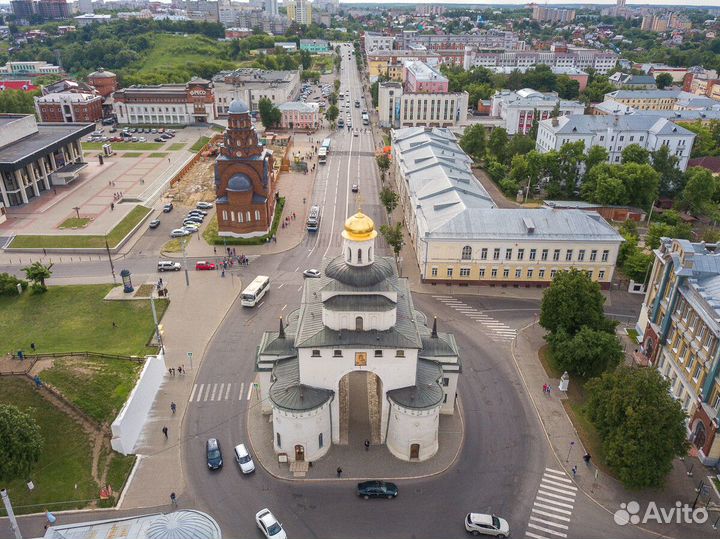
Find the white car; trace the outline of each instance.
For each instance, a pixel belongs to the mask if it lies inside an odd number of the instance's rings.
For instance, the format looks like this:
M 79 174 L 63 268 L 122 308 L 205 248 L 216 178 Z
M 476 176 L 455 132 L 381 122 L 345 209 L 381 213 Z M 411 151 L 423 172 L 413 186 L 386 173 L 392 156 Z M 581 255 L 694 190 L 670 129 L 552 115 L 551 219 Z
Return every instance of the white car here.
M 308 269 L 303 272 L 304 277 L 313 278 L 317 278 L 321 277 L 321 273 L 319 270 L 315 269 Z
M 238 444 L 234 449 L 235 459 L 239 466 L 243 474 L 248 474 L 255 471 L 254 463 L 251 457 L 244 444 Z
M 258 512 L 255 517 L 258 526 L 265 536 L 269 539 L 287 539 L 287 536 L 282 527 L 282 526 L 270 511 L 269 509 L 265 508 Z
M 204 210 L 213 208 L 213 204 L 209 202 L 205 202 L 203 201 L 197 203 L 196 208 Z
M 474 535 L 482 534 L 497 537 L 501 539 L 510 535 L 510 529 L 507 521 L 494 515 L 477 513 L 468 513 L 465 519 L 465 529 Z
M 186 236 L 190 234 L 190 232 L 185 229 L 181 228 L 182 229 L 175 229 L 171 231 L 170 236 L 170 237 L 174 238 Z

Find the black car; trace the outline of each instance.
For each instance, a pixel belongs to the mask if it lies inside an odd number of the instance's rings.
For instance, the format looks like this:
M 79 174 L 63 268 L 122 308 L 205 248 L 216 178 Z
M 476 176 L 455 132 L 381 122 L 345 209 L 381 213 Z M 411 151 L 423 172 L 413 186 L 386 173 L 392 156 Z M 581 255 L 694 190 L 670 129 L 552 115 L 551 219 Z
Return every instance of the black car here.
M 173 209 L 173 205 L 172 203 L 168 203 L 163 206 L 163 211 L 164 213 L 168 213 L 172 211 Z
M 374 498 L 383 498 L 392 499 L 398 495 L 398 488 L 394 483 L 382 481 L 366 481 L 357 484 L 357 494 L 365 499 Z
M 220 445 L 218 440 L 214 438 L 209 438 L 206 443 L 206 448 L 207 464 L 209 469 L 214 470 L 220 469 L 223 465 L 222 453 L 221 450 Z

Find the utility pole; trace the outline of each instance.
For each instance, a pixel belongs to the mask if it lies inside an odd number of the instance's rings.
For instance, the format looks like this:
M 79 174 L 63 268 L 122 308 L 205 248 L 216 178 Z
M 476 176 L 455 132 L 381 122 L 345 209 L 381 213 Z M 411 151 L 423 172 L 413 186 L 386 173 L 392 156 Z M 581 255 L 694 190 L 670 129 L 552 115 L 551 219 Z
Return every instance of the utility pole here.
M 115 270 L 114 272 L 114 267 L 111 254 L 107 240 L 106 236 L 105 241 L 106 250 L 108 257 L 109 261 L 114 284 L 117 284 Z
M 186 241 L 184 237 L 180 242 L 182 247 L 183 253 L 183 260 L 184 270 L 185 274 L 186 286 L 189 286 L 189 276 L 187 267 L 186 248 Z
M 7 513 L 10 524 L 10 526 L 14 533 L 16 539 L 23 539 L 20 531 L 18 525 L 16 518 L 14 514 L 10 499 L 6 489 L 2 489 L 0 492 L 1 497 Z

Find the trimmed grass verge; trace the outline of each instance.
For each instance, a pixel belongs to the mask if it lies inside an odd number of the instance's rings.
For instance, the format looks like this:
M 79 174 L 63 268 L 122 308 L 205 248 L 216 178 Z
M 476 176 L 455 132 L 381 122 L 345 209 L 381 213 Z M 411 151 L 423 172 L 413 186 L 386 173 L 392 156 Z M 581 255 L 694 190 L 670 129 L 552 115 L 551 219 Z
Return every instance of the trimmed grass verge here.
M 122 153 L 118 153 L 119 158 L 120 157 L 127 158 L 134 158 L 141 157 L 143 153 L 139 152 L 126 152 Z
M 69 228 L 82 228 L 86 226 L 92 220 L 89 218 L 80 218 L 74 217 L 76 218 L 67 218 L 64 222 L 60 224 L 58 228 L 62 229 Z
M 198 152 L 210 141 L 209 137 L 202 136 L 190 147 L 190 151 L 194 153 Z
M 151 210 L 143 206 L 138 205 L 121 221 L 113 228 L 107 236 L 97 235 L 52 235 L 48 236 L 38 235 L 19 235 L 14 238 L 9 247 L 14 248 L 105 248 L 105 239 L 111 248 L 117 245 Z
M 166 150 L 175 151 L 184 149 L 186 145 L 186 143 L 174 143 L 164 149 Z
M 178 238 L 169 241 L 165 244 L 161 250 L 161 252 L 167 252 L 174 253 L 182 251 L 182 247 Z M 215 217 L 212 218 L 215 219 Z
M 157 150 L 164 145 L 162 143 L 144 142 L 110 142 L 113 150 L 118 151 L 146 150 L 144 151 Z M 92 150 L 101 150 L 104 143 L 86 142 L 82 144 L 83 149 Z
M 143 364 L 127 360 L 108 358 L 69 358 L 54 362 L 53 367 L 42 371 L 41 376 L 43 380 L 56 388 L 69 400 L 100 424 L 112 422 L 129 395 L 137 379 Z
M 217 215 L 214 215 L 203 233 L 203 237 L 208 244 L 215 245 L 261 245 L 267 243 L 267 239 L 275 235 L 279 224 L 285 202 L 285 198 L 281 197 L 276 205 L 272 226 L 269 234 L 263 236 L 252 238 L 223 238 L 218 235 L 218 228 Z
M 153 152 L 155 153 L 150 153 L 148 157 L 153 158 L 163 158 L 167 157 L 168 153 L 166 152 Z
M 7 489 L 12 500 L 15 512 L 21 514 L 40 512 L 47 508 L 52 511 L 67 510 L 85 507 L 89 500 L 98 497 L 98 487 L 92 477 L 91 467 L 92 461 L 91 440 L 81 427 L 68 416 L 42 397 L 29 382 L 18 377 L 1 377 L 0 382 L 0 403 L 16 405 L 35 419 L 40 427 L 44 443 L 44 448 L 31 476 L 36 488 L 29 492 L 24 479 L 6 482 L 2 486 Z M 0 516 L 6 516 L 4 508 L 0 505 Z
M 22 350 L 28 351 L 28 344 L 35 341 L 38 353 L 49 353 L 79 351 L 92 351 L 123 355 L 144 355 L 154 353 L 156 349 L 147 345 L 153 335 L 154 324 L 149 301 L 102 301 L 113 285 L 93 285 L 51 286 L 44 294 L 32 294 L 26 292 L 19 296 L 0 297 L 0 349 L 4 352 Z M 160 319 L 167 308 L 168 300 L 155 300 Z M 114 321 L 118 327 L 111 326 Z

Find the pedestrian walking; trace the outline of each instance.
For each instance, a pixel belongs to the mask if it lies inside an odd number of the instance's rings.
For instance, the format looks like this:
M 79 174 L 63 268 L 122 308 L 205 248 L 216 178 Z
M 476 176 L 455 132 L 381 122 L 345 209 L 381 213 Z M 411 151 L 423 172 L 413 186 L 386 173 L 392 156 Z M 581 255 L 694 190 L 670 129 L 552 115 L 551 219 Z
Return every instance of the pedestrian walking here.
M 171 402 L 170 407 L 173 415 L 175 414 L 176 410 L 176 404 L 173 402 Z
M 182 375 L 183 373 L 183 369 L 181 365 L 179 368 L 178 366 L 178 374 Z
M 338 466 L 336 470 L 337 476 L 339 478 L 341 477 L 342 471 L 343 471 L 341 467 Z
M 591 455 L 586 451 L 583 457 L 585 464 L 589 466 L 591 459 Z
M 543 394 L 547 394 L 547 392 L 548 384 L 546 383 L 544 384 L 543 385 Z
M 186 375 L 186 370 L 184 366 L 184 365 L 185 364 L 181 365 L 180 369 L 181 369 L 180 373 L 184 375 L 185 373 Z
M 172 506 L 176 507 L 177 505 L 177 498 L 175 492 L 171 492 L 170 496 L 171 504 Z
M 549 384 L 547 387 L 547 394 L 549 398 L 551 395 L 551 387 Z
M 32 342 L 30 346 L 33 352 L 37 351 L 36 350 L 36 346 L 34 342 Z
M 168 430 L 167 426 L 163 426 L 162 431 L 166 439 L 168 439 Z
M 213 249 L 214 254 L 217 254 L 217 249 L 215 246 Z
M 115 321 L 112 322 L 112 327 L 115 328 L 117 328 L 118 327 Z
M 575 477 L 577 472 L 577 465 L 576 465 L 572 467 L 572 471 L 573 477 Z
M 172 368 L 168 368 L 169 375 L 173 376 L 172 375 Z
M 364 442 L 364 446 L 366 451 L 368 451 L 370 446 L 370 442 L 367 438 Z

